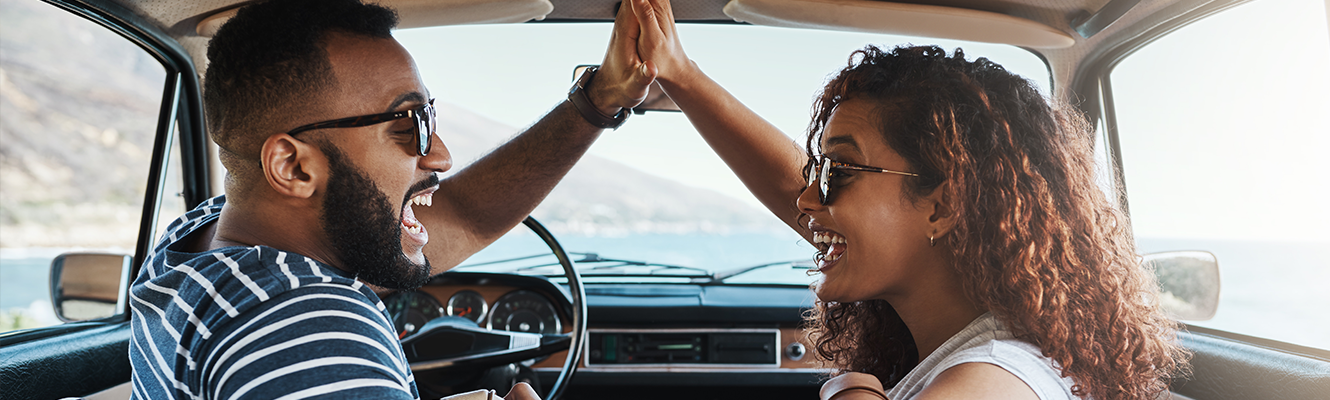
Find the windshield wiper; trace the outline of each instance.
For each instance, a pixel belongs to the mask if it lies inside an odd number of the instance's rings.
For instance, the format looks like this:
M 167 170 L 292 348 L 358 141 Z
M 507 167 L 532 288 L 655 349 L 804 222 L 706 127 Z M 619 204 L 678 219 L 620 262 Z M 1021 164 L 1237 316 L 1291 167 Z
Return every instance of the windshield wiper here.
M 813 268 L 813 262 L 810 260 L 796 260 L 794 261 L 785 261 L 762 264 L 748 267 L 737 268 L 732 270 L 717 273 L 713 275 L 713 279 L 717 281 L 723 281 L 726 279 L 752 271 L 764 268 L 781 265 L 790 265 L 796 268 L 810 269 Z
M 591 270 L 605 270 L 630 266 L 637 267 L 654 267 L 653 272 L 659 270 L 688 270 L 699 271 L 701 274 L 691 275 L 665 274 L 671 276 L 706 277 L 711 279 L 712 275 L 709 270 L 693 267 L 645 262 L 641 261 L 606 258 L 601 257 L 598 253 L 586 253 L 570 252 L 570 254 L 582 255 L 584 258 L 574 261 L 578 263 L 618 263 L 609 265 L 602 265 L 589 268 Z M 648 274 L 623 274 L 623 276 L 659 276 L 658 274 L 650 273 Z

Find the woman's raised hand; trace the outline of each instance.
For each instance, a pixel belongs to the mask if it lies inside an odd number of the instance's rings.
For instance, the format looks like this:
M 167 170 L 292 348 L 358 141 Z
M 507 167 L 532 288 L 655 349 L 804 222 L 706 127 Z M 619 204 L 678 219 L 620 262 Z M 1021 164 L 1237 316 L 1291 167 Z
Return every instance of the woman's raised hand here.
M 637 49 L 639 57 L 643 60 L 650 75 L 665 83 L 675 83 L 694 70 L 695 66 L 685 54 L 678 36 L 672 8 L 668 0 L 631 0 L 623 3 L 631 7 L 636 17 L 635 23 L 640 29 L 640 34 L 637 38 Z

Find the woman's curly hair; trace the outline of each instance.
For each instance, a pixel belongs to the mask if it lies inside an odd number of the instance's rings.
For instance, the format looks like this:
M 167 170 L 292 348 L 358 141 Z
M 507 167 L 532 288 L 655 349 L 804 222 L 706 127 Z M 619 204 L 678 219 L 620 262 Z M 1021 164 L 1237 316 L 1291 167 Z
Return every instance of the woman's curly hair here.
M 955 265 L 968 297 L 1003 321 L 1019 339 L 1035 344 L 1075 381 L 1074 394 L 1100 400 L 1152 398 L 1166 387 L 1168 380 L 1185 369 L 1187 355 L 1176 343 L 1177 324 L 1158 309 L 1156 281 L 1137 258 L 1127 219 L 1095 182 L 1092 129 L 1079 113 L 1063 105 L 1051 106 L 1029 81 L 982 57 L 970 63 L 959 48 L 951 57 L 939 47 L 900 47 L 886 51 L 871 45 L 852 54 L 849 65 L 828 83 L 815 106 L 806 149 L 813 154 L 835 108 L 851 98 L 875 102 L 880 134 L 921 178 L 907 180 L 906 195 L 918 198 L 941 189 L 957 214 L 955 229 L 940 239 L 954 250 Z M 873 373 L 888 387 L 896 385 L 920 360 L 910 332 L 891 305 L 880 299 L 852 303 L 818 302 L 805 320 L 817 354 L 838 370 Z

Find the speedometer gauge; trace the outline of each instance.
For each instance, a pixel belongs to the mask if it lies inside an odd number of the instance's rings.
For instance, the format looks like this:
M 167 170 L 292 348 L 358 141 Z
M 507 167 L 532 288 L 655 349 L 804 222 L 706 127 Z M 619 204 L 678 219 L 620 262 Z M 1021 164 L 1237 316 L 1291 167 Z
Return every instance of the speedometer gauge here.
M 551 334 L 563 332 L 555 307 L 547 299 L 535 292 L 524 290 L 519 290 L 507 294 L 498 299 L 490 313 L 488 321 L 488 328 L 495 329 L 531 333 Z
M 456 293 L 448 299 L 446 309 L 447 315 L 461 317 L 468 319 L 474 322 L 481 323 L 488 311 L 488 305 L 483 296 L 476 292 L 471 290 L 464 290 Z
M 437 300 L 428 294 L 417 291 L 403 291 L 384 299 L 384 305 L 388 313 L 392 318 L 400 339 L 404 338 L 414 333 L 428 322 L 441 316 L 443 311 Z

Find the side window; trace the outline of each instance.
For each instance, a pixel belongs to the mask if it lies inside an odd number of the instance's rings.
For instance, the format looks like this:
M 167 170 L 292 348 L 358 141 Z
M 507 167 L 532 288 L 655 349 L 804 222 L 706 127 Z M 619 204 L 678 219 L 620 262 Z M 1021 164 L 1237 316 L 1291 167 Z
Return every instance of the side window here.
M 36 0 L 0 0 L 0 102 L 0 273 L 0 331 L 38 327 L 60 323 L 50 305 L 49 270 L 52 258 L 62 253 L 82 251 L 133 255 L 139 231 L 166 73 L 160 62 L 126 39 L 94 23 Z M 180 175 L 169 173 L 164 201 L 178 211 L 184 205 L 179 196 Z
M 1330 34 L 1323 0 L 1261 0 L 1238 6 L 1183 28 L 1143 48 L 1120 63 L 1110 76 L 1133 228 L 1141 253 L 1181 250 L 1205 250 L 1216 254 L 1223 284 L 1216 316 L 1195 325 L 1321 348 L 1330 348 L 1330 314 L 1323 308 L 1330 303 L 1330 292 L 1323 288 L 1330 275 L 1330 178 L 1326 152 L 1330 147 L 1330 96 Z

